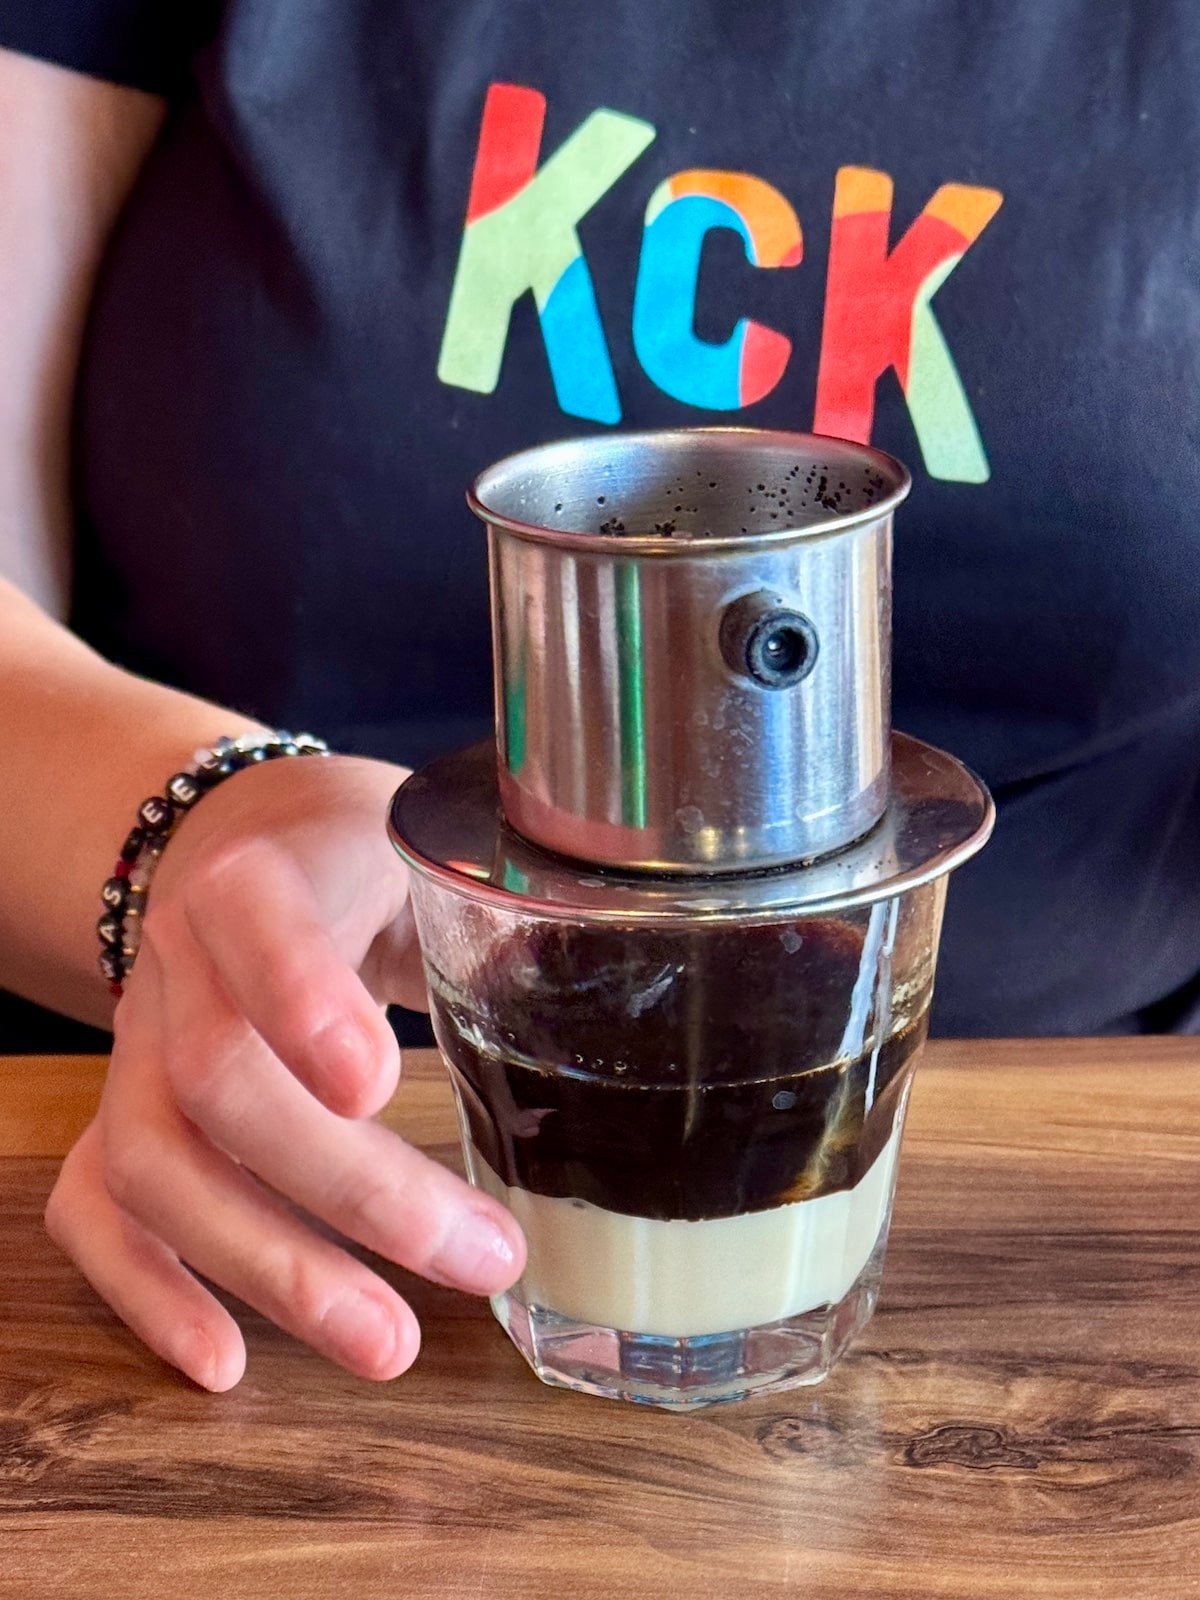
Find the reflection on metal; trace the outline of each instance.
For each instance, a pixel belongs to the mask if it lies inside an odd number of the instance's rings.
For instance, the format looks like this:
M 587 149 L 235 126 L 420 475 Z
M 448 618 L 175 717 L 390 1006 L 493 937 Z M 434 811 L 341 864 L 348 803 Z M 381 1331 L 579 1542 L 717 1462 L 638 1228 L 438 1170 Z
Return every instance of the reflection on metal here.
M 519 568 L 506 572 L 498 566 L 493 548 L 490 552 L 490 568 L 494 614 L 493 649 L 496 663 L 495 684 L 499 754 L 502 765 L 513 774 L 519 774 L 525 764 L 528 718 L 527 713 L 526 640 L 528 635 L 522 574 Z
M 527 722 L 524 674 L 519 673 L 506 683 L 504 695 L 505 715 L 505 757 L 508 768 L 514 774 L 520 773 L 525 759 Z
M 530 881 L 528 875 L 508 859 L 503 859 L 502 864 L 502 883 L 505 890 L 518 895 L 526 895 L 530 887 Z
M 619 711 L 621 738 L 621 821 L 630 828 L 645 829 L 647 817 L 646 790 L 647 768 L 645 737 L 645 694 L 639 571 L 635 564 L 620 562 L 616 568 Z

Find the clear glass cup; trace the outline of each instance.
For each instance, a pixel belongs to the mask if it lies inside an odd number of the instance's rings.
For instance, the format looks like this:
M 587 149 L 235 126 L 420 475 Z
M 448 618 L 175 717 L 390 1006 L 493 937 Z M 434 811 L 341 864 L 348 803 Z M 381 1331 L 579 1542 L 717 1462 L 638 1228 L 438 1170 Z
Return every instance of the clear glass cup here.
M 916 1058 L 925 1037 L 946 884 L 944 876 L 869 905 L 800 918 L 626 926 L 482 902 L 439 881 L 414 874 L 413 892 L 437 1039 L 453 1079 L 468 1176 L 511 1208 L 526 1233 L 530 1259 L 521 1280 L 492 1306 L 512 1341 L 542 1380 L 584 1392 L 680 1409 L 821 1380 L 872 1313 L 880 1284 L 906 1105 Z

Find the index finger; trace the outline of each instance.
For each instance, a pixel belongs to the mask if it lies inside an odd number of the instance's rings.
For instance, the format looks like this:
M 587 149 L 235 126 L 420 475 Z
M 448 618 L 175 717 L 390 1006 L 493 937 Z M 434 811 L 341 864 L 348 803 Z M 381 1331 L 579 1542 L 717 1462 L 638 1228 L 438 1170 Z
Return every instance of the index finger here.
M 383 1011 L 337 947 L 322 918 L 313 887 L 297 860 L 266 840 L 254 840 L 240 847 L 237 854 L 204 869 L 186 888 L 184 905 L 189 932 L 211 962 L 224 990 L 279 1059 L 331 1110 L 350 1117 L 374 1115 L 394 1094 L 400 1070 L 399 1048 Z

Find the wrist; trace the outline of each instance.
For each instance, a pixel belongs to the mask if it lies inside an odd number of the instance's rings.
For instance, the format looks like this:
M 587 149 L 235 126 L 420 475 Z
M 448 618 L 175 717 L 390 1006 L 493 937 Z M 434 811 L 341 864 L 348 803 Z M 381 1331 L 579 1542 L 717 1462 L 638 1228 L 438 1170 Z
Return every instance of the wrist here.
M 0 768 L 0 810 L 22 848 L 5 851 L 5 881 L 0 891 L 0 986 L 83 1021 L 107 1028 L 115 1003 L 95 972 L 95 931 L 98 888 L 109 874 L 141 799 L 161 786 L 196 749 L 225 734 L 258 730 L 255 720 L 139 678 L 99 659 L 68 636 L 60 655 L 47 655 L 39 668 L 17 676 L 2 719 L 11 759 Z
M 312 735 L 282 731 L 219 738 L 210 746 L 202 747 L 154 793 L 140 803 L 134 823 L 121 848 L 112 873 L 100 891 L 102 911 L 96 927 L 100 943 L 98 967 L 114 998 L 122 996 L 124 983 L 136 963 L 151 884 L 159 862 L 173 834 L 196 805 L 214 789 L 241 772 L 282 759 L 330 755 L 326 744 Z

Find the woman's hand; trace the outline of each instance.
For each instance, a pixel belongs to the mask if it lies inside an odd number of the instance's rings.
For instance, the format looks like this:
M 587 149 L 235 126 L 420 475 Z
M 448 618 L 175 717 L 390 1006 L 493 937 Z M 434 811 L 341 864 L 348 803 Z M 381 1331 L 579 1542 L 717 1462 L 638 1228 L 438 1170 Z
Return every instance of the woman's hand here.
M 505 1210 L 371 1120 L 397 1087 L 400 1055 L 381 1005 L 423 1005 L 424 988 L 406 891 L 406 875 L 384 833 L 385 804 L 404 773 L 379 763 L 337 757 L 278 760 L 239 773 L 204 798 L 172 837 L 151 886 L 141 950 L 116 1013 L 114 1053 L 99 1114 L 68 1156 L 46 1209 L 48 1230 L 102 1296 L 150 1347 L 205 1388 L 227 1390 L 244 1372 L 245 1347 L 236 1322 L 193 1273 L 212 1281 L 359 1376 L 384 1380 L 405 1371 L 417 1354 L 420 1330 L 407 1303 L 373 1272 L 297 1216 L 288 1200 L 356 1242 L 437 1282 L 484 1295 L 509 1287 L 523 1269 L 525 1244 Z

